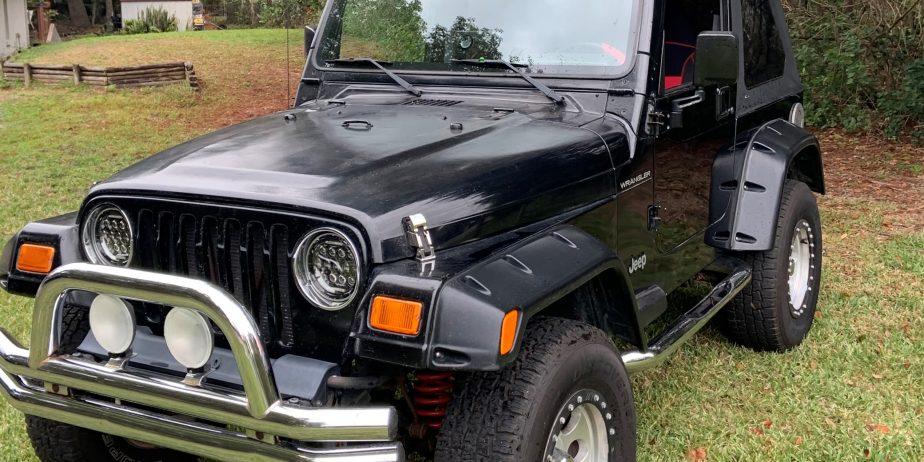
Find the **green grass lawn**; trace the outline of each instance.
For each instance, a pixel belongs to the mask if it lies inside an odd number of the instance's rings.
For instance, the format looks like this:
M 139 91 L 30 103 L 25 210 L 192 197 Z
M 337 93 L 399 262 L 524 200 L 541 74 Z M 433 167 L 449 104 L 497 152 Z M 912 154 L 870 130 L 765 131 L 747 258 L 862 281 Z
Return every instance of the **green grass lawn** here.
M 715 331 L 707 328 L 661 369 L 642 373 L 633 379 L 639 422 L 640 460 L 839 460 L 924 461 L 924 160 L 924 148 L 826 132 L 822 136 L 830 195 L 822 198 L 825 247 L 822 292 L 815 327 L 804 345 L 788 354 L 760 354 L 728 343 Z M 28 88 L 0 80 L 0 239 L 6 239 L 27 222 L 76 209 L 89 185 L 152 153 L 218 127 L 286 107 L 285 33 L 278 30 L 234 30 L 82 39 L 28 50 L 15 61 L 112 65 L 181 60 L 192 61 L 205 87 L 199 94 L 181 86 L 152 89 L 119 90 L 38 85 Z M 34 460 L 19 413 L 0 403 L 0 461 Z M 0 294 L 0 324 L 22 340 L 27 340 L 32 300 Z M 300 70 L 300 37 L 293 31 L 292 75 Z

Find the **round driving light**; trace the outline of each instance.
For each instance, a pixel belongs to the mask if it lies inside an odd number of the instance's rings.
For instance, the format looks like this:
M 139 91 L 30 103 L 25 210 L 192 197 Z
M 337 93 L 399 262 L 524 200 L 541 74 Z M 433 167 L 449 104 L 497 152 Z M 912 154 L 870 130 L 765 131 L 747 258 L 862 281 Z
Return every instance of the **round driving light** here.
M 83 226 L 82 235 L 83 246 L 87 256 L 93 263 L 114 266 L 127 266 L 131 259 L 133 252 L 133 230 L 125 212 L 113 205 L 105 204 L 94 208 L 88 215 Z
M 127 351 L 133 342 L 135 333 L 135 318 L 134 311 L 131 306 L 120 298 L 109 295 L 98 295 L 91 303 L 89 314 L 89 322 L 91 331 L 100 346 L 112 354 L 118 355 Z
M 214 338 L 208 319 L 197 311 L 184 308 L 174 308 L 167 314 L 164 324 L 164 336 L 169 351 L 179 363 L 189 369 L 198 369 L 208 363 L 213 351 Z
M 792 107 L 790 113 L 789 119 L 790 123 L 801 128 L 804 128 L 805 122 L 805 113 L 803 105 L 800 103 L 795 103 Z
M 361 265 L 358 251 L 349 238 L 339 231 L 331 228 L 321 228 L 308 233 L 298 244 L 293 259 L 293 270 L 300 292 L 313 304 L 321 309 L 333 311 L 346 307 L 354 298 L 358 292 L 361 272 Z

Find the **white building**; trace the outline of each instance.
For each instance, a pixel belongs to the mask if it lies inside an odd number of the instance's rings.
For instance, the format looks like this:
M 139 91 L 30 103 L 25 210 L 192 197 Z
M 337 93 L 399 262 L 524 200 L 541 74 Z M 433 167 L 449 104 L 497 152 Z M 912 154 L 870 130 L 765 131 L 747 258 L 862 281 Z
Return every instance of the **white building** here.
M 26 0 L 0 0 L 0 62 L 17 51 L 29 46 L 29 33 L 28 14 L 26 6 Z
M 178 30 L 183 31 L 191 29 L 192 25 L 193 15 L 192 0 L 121 0 L 121 7 L 122 21 L 137 19 L 143 11 L 149 8 L 161 8 L 165 10 L 170 14 L 176 17 Z

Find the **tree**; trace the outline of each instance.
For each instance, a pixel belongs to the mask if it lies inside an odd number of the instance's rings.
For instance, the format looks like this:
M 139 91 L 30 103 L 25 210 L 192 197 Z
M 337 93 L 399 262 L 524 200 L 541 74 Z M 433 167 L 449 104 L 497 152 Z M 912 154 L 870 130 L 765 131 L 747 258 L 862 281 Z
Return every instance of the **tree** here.
M 90 19 L 88 15 L 86 7 L 83 0 L 67 0 L 68 14 L 71 22 L 74 26 L 85 27 L 90 25 Z
M 105 24 L 111 24 L 114 13 L 113 0 L 105 0 L 105 12 L 106 16 L 105 20 Z
M 475 18 L 466 18 L 458 16 L 450 29 L 440 25 L 435 26 L 428 36 L 426 46 L 426 62 L 447 63 L 454 59 L 503 59 L 500 49 L 502 29 L 480 28 L 475 24 Z
M 415 62 L 423 59 L 425 50 L 424 34 L 427 26 L 421 17 L 422 6 L 420 0 L 351 0 L 344 14 L 343 21 L 343 38 L 362 41 L 374 47 L 375 58 L 392 61 Z

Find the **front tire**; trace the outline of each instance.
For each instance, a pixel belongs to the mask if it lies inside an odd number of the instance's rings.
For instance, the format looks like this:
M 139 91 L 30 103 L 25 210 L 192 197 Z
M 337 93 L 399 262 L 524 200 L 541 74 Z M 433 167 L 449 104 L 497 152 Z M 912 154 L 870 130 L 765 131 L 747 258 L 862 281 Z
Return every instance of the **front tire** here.
M 38 417 L 26 415 L 25 419 L 28 436 L 38 458 L 43 462 L 84 462 L 95 461 L 140 462 L 192 462 L 199 459 L 194 456 L 131 441 L 118 437 Z M 82 299 L 68 299 L 64 306 L 61 322 L 61 352 L 71 353 L 75 351 L 90 331 L 87 307 L 94 296 L 85 292 L 71 295 Z
M 37 457 L 43 462 L 73 462 L 104 461 L 127 462 L 192 462 L 198 460 L 195 456 L 133 442 L 122 438 L 34 416 L 26 416 L 27 431 Z
M 720 325 L 726 336 L 733 341 L 760 351 L 785 351 L 801 344 L 812 327 L 820 286 L 822 262 L 822 247 L 821 224 L 818 207 L 814 196 L 806 184 L 793 180 L 786 180 L 783 190 L 773 248 L 763 252 L 750 252 L 738 255 L 752 265 L 752 282 L 722 312 Z
M 527 328 L 521 351 L 515 361 L 500 371 L 474 374 L 467 379 L 449 407 L 446 419 L 438 437 L 434 460 L 442 462 L 483 461 L 539 461 L 571 459 L 576 461 L 597 462 L 634 461 L 636 453 L 636 418 L 631 388 L 625 368 L 610 338 L 601 331 L 583 323 L 559 318 L 544 318 L 532 322 Z

